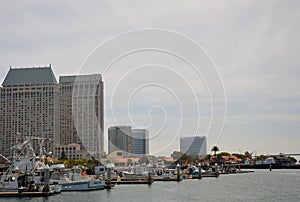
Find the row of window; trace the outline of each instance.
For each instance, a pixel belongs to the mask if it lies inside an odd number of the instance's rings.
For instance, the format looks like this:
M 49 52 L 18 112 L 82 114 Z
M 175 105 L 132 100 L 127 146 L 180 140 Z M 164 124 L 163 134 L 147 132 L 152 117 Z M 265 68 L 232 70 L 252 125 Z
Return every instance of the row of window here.
M 65 147 L 59 148 L 61 147 L 56 147 L 55 150 L 76 150 L 76 148 L 75 147 L 69 148 L 70 147 L 63 148 Z
M 45 84 L 47 85 L 38 85 L 38 87 L 35 83 L 34 85 L 7 85 L 2 88 L 3 91 L 5 91 L 9 92 L 16 89 L 28 89 L 37 90 L 35 89 L 42 90 L 52 90 L 54 89 L 53 85 Z M 41 87 L 42 86 L 44 87 Z

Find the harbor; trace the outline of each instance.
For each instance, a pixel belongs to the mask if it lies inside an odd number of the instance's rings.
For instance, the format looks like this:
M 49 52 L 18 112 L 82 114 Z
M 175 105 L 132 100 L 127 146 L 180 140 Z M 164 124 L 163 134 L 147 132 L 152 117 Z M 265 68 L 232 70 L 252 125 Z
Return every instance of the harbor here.
M 185 183 L 188 181 L 197 181 L 201 185 L 206 183 L 206 178 L 218 182 L 223 179 L 234 178 L 238 175 L 245 175 L 249 178 L 257 172 L 256 167 L 261 165 L 260 169 L 264 169 L 271 173 L 272 169 L 281 168 L 284 161 L 284 166 L 291 166 L 298 169 L 298 165 L 293 158 L 282 155 L 270 157 L 251 158 L 246 151 L 245 155 L 239 154 L 230 154 L 226 152 L 218 152 L 219 148 L 215 146 L 211 151 L 215 153 L 204 156 L 190 156 L 186 154 L 175 153 L 180 155 L 178 159 L 164 158 L 158 158 L 151 156 L 139 158 L 125 158 L 127 162 L 131 162 L 125 168 L 123 164 L 119 164 L 120 158 L 115 161 L 113 159 L 93 160 L 82 159 L 77 161 L 64 159 L 53 161 L 50 154 L 45 149 L 44 144 L 50 140 L 43 138 L 25 138 L 25 140 L 15 144 L 12 148 L 13 156 L 7 157 L 1 154 L 1 158 L 7 162 L 2 165 L 2 170 L 0 182 L 0 198 L 15 197 L 50 197 L 67 192 L 103 192 L 104 189 L 111 190 L 112 193 L 119 189 L 119 186 L 127 186 L 136 189 L 136 186 L 155 186 L 162 183 L 180 186 L 172 183 Z M 39 153 L 35 154 L 33 147 L 33 141 L 38 141 Z M 245 169 L 245 167 L 254 169 Z
M 213 166 L 208 166 L 208 170 L 203 170 L 200 162 L 197 167 L 192 165 L 184 166 L 177 164 L 174 169 L 162 166 L 147 164 L 135 165 L 130 167 L 116 170 L 113 163 L 88 168 L 81 165 L 74 166 L 70 169 L 66 168 L 64 164 L 52 164 L 48 165 L 49 161 L 48 154 L 44 147 L 45 142 L 49 139 L 37 138 L 40 153 L 37 156 L 33 151 L 33 139 L 27 137 L 25 141 L 17 143 L 12 147 L 13 153 L 12 157 L 1 156 L 6 162 L 5 171 L 1 173 L 0 188 L 0 197 L 48 197 L 65 192 L 75 192 L 98 191 L 105 189 L 111 190 L 120 185 L 151 185 L 157 181 L 166 183 L 177 182 L 184 180 L 202 179 L 204 177 L 219 177 L 221 168 L 216 162 Z
M 271 201 L 298 201 L 300 197 L 300 193 L 296 185 L 300 183 L 299 178 L 300 170 L 274 170 L 271 172 L 267 170 L 255 170 L 254 173 L 235 175 L 222 175 L 218 178 L 204 178 L 200 180 L 184 180 L 180 182 L 155 182 L 150 185 L 116 185 L 114 189 L 110 190 L 103 190 L 84 192 L 63 192 L 60 194 L 47 197 L 38 197 L 40 198 L 29 197 L 22 199 L 25 201 L 29 200 L 35 202 L 41 201 L 58 202 L 86 201 L 90 202 L 97 201 L 119 201 L 121 198 L 123 202 L 138 201 L 144 201 L 148 202 L 163 201 L 184 201 L 188 199 L 190 201 L 218 201 L 231 202 L 233 197 L 239 200 L 248 201 Z M 12 197 L 8 200 L 14 202 L 20 201 L 20 199 Z M 0 202 L 6 202 L 8 198 L 0 198 Z M 270 182 L 272 182 L 273 187 L 270 187 Z M 274 192 L 274 190 L 279 190 L 281 191 Z
M 50 198 L 70 192 L 73 193 L 100 192 L 110 191 L 111 193 L 118 192 L 119 187 L 125 186 L 134 190 L 139 186 L 143 187 L 148 186 L 154 187 L 163 184 L 181 187 L 179 184 L 194 184 L 194 186 L 204 186 L 208 182 L 214 181 L 222 184 L 222 180 L 234 179 L 238 176 L 244 176 L 250 179 L 252 175 L 256 177 L 257 168 L 262 169 L 271 173 L 275 170 L 282 170 L 286 173 L 286 167 L 289 166 L 290 170 L 298 172 L 299 165 L 294 158 L 283 154 L 278 155 L 253 157 L 247 151 L 243 154 L 232 154 L 220 151 L 219 147 L 215 146 L 211 149 L 211 154 L 201 155 L 192 155 L 185 153 L 177 152 L 173 152 L 171 157 L 157 157 L 149 155 L 140 157 L 114 157 L 113 154 L 119 152 L 114 152 L 105 158 L 99 159 L 91 158 L 87 159 L 69 160 L 62 154 L 60 159 L 54 158 L 51 152 L 47 152 L 45 146 L 50 139 L 42 138 L 23 137 L 11 147 L 13 156 L 7 157 L 1 154 L 0 156 L 5 163 L 1 165 L 0 192 L 0 198 Z M 33 145 L 36 145 L 38 153 L 35 152 Z M 186 191 L 186 188 L 180 191 Z

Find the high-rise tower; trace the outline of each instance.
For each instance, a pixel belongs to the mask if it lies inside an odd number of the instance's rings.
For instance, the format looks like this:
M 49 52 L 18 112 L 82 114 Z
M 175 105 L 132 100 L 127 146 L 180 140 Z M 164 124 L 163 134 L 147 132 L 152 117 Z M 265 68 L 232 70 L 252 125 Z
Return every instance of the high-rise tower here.
M 89 152 L 97 158 L 99 158 L 100 154 L 104 152 L 104 117 L 103 102 L 104 98 L 103 91 L 103 85 L 102 76 L 99 74 L 92 74 L 90 75 L 60 76 L 59 82 L 61 87 L 61 97 L 60 106 L 61 110 L 60 119 L 61 124 L 60 131 L 62 137 L 61 141 L 61 145 L 65 145 L 73 143 L 81 144 L 81 149 Z
M 10 148 L 18 141 L 24 140 L 27 137 L 36 137 L 47 138 L 51 140 L 45 142 L 46 151 L 54 151 L 54 145 L 60 142 L 60 134 L 59 130 L 60 126 L 59 115 L 59 87 L 50 65 L 49 67 L 19 68 L 10 68 L 2 84 L 1 91 L 1 101 L 0 105 L 1 111 L 0 122 L 1 126 L 0 131 L 0 152 L 5 155 L 11 155 L 11 151 Z

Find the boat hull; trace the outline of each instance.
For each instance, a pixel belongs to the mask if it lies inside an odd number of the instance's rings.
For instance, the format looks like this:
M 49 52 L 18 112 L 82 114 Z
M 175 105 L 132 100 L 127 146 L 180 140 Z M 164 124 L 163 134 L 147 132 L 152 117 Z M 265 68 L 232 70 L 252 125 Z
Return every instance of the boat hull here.
M 85 191 L 96 190 L 100 190 L 105 188 L 105 181 L 103 180 L 96 180 L 92 181 L 77 181 L 63 182 L 58 184 L 62 185 L 62 191 Z

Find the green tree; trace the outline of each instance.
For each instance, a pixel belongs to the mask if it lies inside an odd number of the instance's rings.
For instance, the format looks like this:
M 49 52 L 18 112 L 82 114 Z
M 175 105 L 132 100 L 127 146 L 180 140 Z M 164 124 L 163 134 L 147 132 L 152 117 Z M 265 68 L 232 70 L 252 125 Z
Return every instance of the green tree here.
M 205 160 L 209 160 L 210 159 L 212 155 L 211 154 L 207 154 L 204 159 Z
M 227 152 L 223 152 L 219 153 L 221 156 L 230 156 L 231 154 Z
M 253 152 L 249 153 L 247 150 L 244 155 L 245 155 L 246 158 L 248 158 L 252 159 L 252 156 Z
M 269 156 L 259 155 L 261 156 L 257 156 L 255 159 L 255 161 L 265 161 Z
M 68 159 L 64 151 L 61 152 L 61 158 L 60 156 L 59 160 L 68 160 Z

